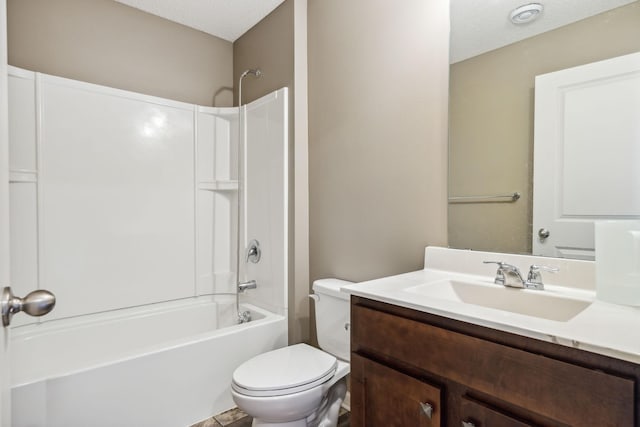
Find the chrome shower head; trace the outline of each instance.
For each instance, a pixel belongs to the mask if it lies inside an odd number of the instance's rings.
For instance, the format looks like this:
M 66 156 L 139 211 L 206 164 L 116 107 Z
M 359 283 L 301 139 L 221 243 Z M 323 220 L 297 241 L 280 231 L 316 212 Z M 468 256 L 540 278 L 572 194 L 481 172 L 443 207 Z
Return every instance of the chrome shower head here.
M 248 69 L 243 72 L 238 80 L 238 105 L 241 106 L 242 104 L 242 82 L 245 77 L 249 74 L 252 74 L 254 77 L 259 78 L 262 76 L 262 72 L 260 69 L 256 68 L 257 69 Z
M 262 76 L 262 73 L 260 69 L 247 69 L 249 70 L 245 70 L 240 77 L 240 79 L 241 79 L 245 77 L 249 74 L 251 74 L 258 78 Z

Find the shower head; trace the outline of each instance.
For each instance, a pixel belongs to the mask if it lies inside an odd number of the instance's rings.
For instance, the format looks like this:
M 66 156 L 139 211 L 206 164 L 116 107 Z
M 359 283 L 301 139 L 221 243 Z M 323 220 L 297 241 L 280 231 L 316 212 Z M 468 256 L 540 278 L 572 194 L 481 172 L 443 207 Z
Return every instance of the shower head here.
M 251 74 L 257 78 L 261 77 L 262 75 L 262 73 L 260 69 L 246 69 L 242 74 L 240 78 L 241 79 L 245 77 L 249 74 Z
M 245 77 L 249 74 L 251 74 L 255 77 L 258 78 L 262 76 L 262 72 L 260 69 L 256 68 L 257 69 L 248 69 L 243 72 L 240 77 L 238 81 L 238 105 L 241 106 L 242 104 L 242 82 Z

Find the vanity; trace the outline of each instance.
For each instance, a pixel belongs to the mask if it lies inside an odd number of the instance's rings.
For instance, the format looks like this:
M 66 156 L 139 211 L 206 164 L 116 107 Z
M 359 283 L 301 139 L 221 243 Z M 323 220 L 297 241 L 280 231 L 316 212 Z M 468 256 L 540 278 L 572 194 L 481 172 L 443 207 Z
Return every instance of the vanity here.
M 351 294 L 351 372 L 352 426 L 460 426 L 464 427 L 537 426 L 640 426 L 639 390 L 640 378 L 640 309 L 595 301 L 594 262 L 446 249 L 429 247 L 426 251 L 424 270 L 347 286 L 343 290 Z M 531 264 L 552 263 L 560 272 L 544 275 L 544 290 L 514 289 L 494 283 L 496 268 L 482 261 L 499 261 L 511 264 L 526 272 Z

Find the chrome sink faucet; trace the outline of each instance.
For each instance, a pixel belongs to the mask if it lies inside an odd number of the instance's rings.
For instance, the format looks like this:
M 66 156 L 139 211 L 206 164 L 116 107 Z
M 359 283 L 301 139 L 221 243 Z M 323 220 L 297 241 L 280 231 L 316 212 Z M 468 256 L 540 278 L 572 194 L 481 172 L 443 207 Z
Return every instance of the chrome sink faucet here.
M 525 281 L 518 267 L 504 262 L 488 261 L 484 261 L 485 264 L 497 264 L 498 266 L 494 283 L 509 287 L 531 289 L 540 290 L 544 290 L 544 285 L 542 281 L 541 270 L 552 272 L 556 272 L 560 270 L 558 268 L 536 265 L 531 265 L 530 268 L 527 279 Z
M 496 272 L 496 276 L 494 280 L 494 283 L 509 287 L 524 288 L 525 279 L 524 280 L 520 271 L 516 266 L 502 262 L 498 261 L 485 261 L 482 263 L 489 264 L 497 264 L 498 268 Z

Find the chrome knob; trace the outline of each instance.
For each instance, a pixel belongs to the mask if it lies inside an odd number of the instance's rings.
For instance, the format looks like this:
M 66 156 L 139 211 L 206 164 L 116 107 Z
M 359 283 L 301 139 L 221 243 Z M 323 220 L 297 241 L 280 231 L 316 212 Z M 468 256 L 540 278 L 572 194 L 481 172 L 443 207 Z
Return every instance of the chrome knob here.
M 11 319 L 14 314 L 22 311 L 32 316 L 42 316 L 48 313 L 54 308 L 56 301 L 55 295 L 46 290 L 37 290 L 30 293 L 23 298 L 14 296 L 10 287 L 4 287 L 0 302 L 3 326 L 6 327 L 10 325 Z
M 249 243 L 246 253 L 246 262 L 259 263 L 261 256 L 261 250 L 259 241 L 252 239 Z
M 434 410 L 434 408 L 432 404 L 428 403 L 419 402 L 422 410 L 425 415 L 430 419 L 432 418 Z
M 540 228 L 538 232 L 538 235 L 541 241 L 543 241 L 549 237 L 550 235 L 550 231 L 544 228 Z

